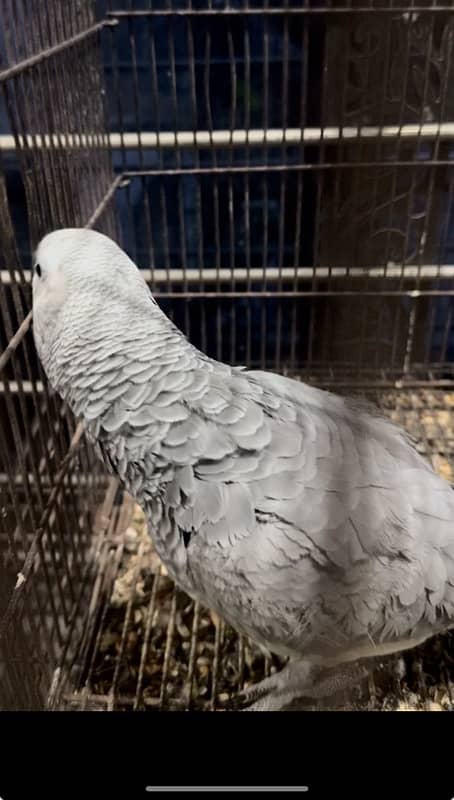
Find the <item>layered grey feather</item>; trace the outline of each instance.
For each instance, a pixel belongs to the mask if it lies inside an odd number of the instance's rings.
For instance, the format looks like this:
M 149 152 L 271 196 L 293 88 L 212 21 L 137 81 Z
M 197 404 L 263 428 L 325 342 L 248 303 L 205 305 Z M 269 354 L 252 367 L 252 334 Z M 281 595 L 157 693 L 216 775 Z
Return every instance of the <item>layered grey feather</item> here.
M 388 421 L 344 399 L 277 375 L 229 367 L 207 358 L 191 346 L 158 308 L 131 262 L 110 242 L 108 246 L 90 231 L 83 259 L 92 256 L 93 271 L 81 274 L 80 257 L 66 256 L 66 297 L 51 321 L 35 314 L 35 339 L 50 382 L 84 420 L 100 456 L 147 511 L 156 547 L 173 578 L 192 595 L 219 612 L 238 629 L 277 652 L 329 663 L 400 649 L 454 625 L 454 492 L 417 453 L 403 432 Z M 115 291 L 107 291 L 104 275 L 109 275 Z

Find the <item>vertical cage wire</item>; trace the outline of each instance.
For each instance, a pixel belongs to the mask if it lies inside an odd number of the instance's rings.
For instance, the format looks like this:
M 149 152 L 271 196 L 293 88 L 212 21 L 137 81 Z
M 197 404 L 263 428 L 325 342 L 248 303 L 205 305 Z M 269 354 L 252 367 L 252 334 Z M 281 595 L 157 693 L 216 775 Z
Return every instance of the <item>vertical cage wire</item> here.
M 118 205 L 125 242 L 142 268 L 149 268 L 153 289 L 166 310 L 197 343 L 206 344 L 212 356 L 233 362 L 299 373 L 321 380 L 334 366 L 359 380 L 372 365 L 376 370 L 392 366 L 393 377 L 424 370 L 429 307 L 437 307 L 433 320 L 444 319 L 453 259 L 451 236 L 453 109 L 449 90 L 452 80 L 452 11 L 442 4 L 422 4 L 414 14 L 408 2 L 397 8 L 379 2 L 357 7 L 333 2 L 323 7 L 305 2 L 275 6 L 271 3 L 220 5 L 116 3 L 110 3 L 107 15 L 118 23 L 111 31 L 111 52 L 130 54 L 135 92 L 126 92 L 127 75 L 120 72 L 117 55 L 106 67 L 107 94 L 111 96 L 109 122 L 110 132 L 121 131 L 123 173 L 130 183 Z M 450 369 L 433 348 L 429 359 L 443 375 Z M 362 295 L 355 314 L 350 314 L 350 295 Z M 197 313 L 190 312 L 195 300 L 200 300 Z
M 102 26 L 96 21 L 92 2 L 79 2 L 77 12 L 73 3 L 49 3 L 45 10 L 25 1 L 12 4 L 4 1 L 1 6 L 2 27 L 0 76 L 2 120 L 8 127 L 5 134 L 14 140 L 14 151 L 3 155 L 0 188 L 2 235 L 0 310 L 0 449 L 0 558 L 2 593 L 0 611 L 0 704 L 2 708 L 39 708 L 45 706 L 58 664 L 61 668 L 70 652 L 69 634 L 76 636 L 90 584 L 89 556 L 97 509 L 105 492 L 106 480 L 83 439 L 82 431 L 49 390 L 33 349 L 29 260 L 33 249 L 43 234 L 57 227 L 83 225 L 100 209 L 113 180 L 101 98 L 102 81 L 98 41 Z M 113 212 L 104 215 L 105 232 L 116 233 Z M 24 203 L 19 209 L 13 200 L 18 174 Z

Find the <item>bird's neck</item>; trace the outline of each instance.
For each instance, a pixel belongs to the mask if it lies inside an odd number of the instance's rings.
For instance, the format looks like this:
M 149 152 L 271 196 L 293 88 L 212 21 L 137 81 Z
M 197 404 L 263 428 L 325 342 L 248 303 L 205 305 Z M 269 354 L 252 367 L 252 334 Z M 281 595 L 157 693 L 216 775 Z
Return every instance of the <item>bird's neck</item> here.
M 150 379 L 158 380 L 161 374 L 165 373 L 169 363 L 184 362 L 195 357 L 196 351 L 153 301 L 142 307 L 130 309 L 128 313 L 113 304 L 101 314 L 94 312 L 87 314 L 86 308 L 81 314 L 76 307 L 71 310 L 70 319 L 63 319 L 61 324 L 56 327 L 45 363 L 46 372 L 53 387 L 69 405 L 76 415 L 92 419 L 91 409 L 98 409 L 97 417 L 103 414 L 121 394 L 119 390 L 122 385 L 126 388 L 129 382 L 141 382 L 139 375 L 149 369 Z

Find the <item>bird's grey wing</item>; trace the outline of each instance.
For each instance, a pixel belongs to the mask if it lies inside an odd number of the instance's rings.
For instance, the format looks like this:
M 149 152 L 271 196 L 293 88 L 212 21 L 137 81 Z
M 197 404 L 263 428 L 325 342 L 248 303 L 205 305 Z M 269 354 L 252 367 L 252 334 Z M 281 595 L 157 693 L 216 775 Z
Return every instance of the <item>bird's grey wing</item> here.
M 121 364 L 106 357 L 98 367 L 85 416 L 106 457 L 136 496 L 153 510 L 155 525 L 162 538 L 161 553 L 175 561 L 202 549 L 206 563 L 198 565 L 197 581 L 226 587 L 219 569 L 230 570 L 229 585 L 249 586 L 289 608 L 323 608 L 338 625 L 391 637 L 426 615 L 434 619 L 439 610 L 452 615 L 454 606 L 453 497 L 451 489 L 409 445 L 407 438 L 386 420 L 364 414 L 340 398 L 269 373 L 240 372 L 212 362 L 201 362 L 195 352 L 172 337 L 138 341 L 135 337 L 129 357 L 123 343 Z M 93 380 L 93 372 L 76 380 Z
M 178 478 L 169 487 L 168 502 L 173 505 L 180 530 L 196 531 L 205 547 L 224 554 L 217 564 L 235 565 L 233 572 L 258 587 L 267 598 L 305 611 L 306 615 L 329 617 L 330 624 L 354 638 L 368 636 L 386 640 L 406 636 L 413 628 L 435 623 L 438 615 L 454 617 L 454 496 L 450 486 L 433 472 L 429 464 L 413 449 L 404 433 L 379 415 L 372 416 L 343 399 L 268 373 L 234 374 L 230 377 L 213 375 L 191 421 L 206 444 L 184 475 L 192 480 L 192 491 L 183 504 L 175 490 Z M 171 460 L 175 429 L 163 444 L 166 457 Z

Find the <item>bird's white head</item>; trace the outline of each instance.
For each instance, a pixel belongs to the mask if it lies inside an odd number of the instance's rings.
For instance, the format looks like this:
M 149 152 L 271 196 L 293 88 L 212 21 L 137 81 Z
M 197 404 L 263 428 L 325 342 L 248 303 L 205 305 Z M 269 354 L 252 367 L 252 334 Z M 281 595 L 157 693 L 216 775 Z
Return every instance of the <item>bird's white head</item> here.
M 126 293 L 140 285 L 142 289 L 145 285 L 136 266 L 113 240 L 98 232 L 81 228 L 69 228 L 57 230 L 45 236 L 40 242 L 35 253 L 33 275 L 33 300 L 35 317 L 46 308 L 56 313 L 68 299 L 74 300 L 84 292 L 96 293 L 101 291 L 105 297 L 118 296 L 122 291 Z
M 141 309 L 149 314 L 152 297 L 138 268 L 114 241 L 99 232 L 76 228 L 55 230 L 41 240 L 35 252 L 33 273 L 33 316 L 35 340 L 39 354 L 47 372 L 47 360 L 50 348 L 54 350 L 62 336 L 72 336 L 76 340 L 98 337 L 100 329 L 131 327 L 131 321 L 140 317 Z

